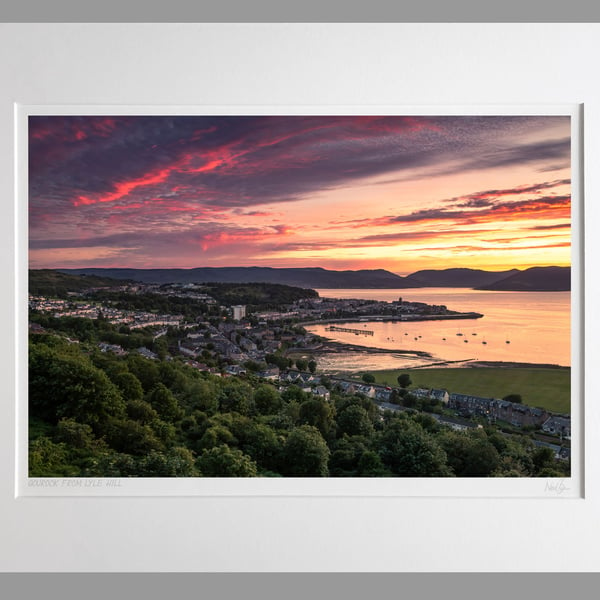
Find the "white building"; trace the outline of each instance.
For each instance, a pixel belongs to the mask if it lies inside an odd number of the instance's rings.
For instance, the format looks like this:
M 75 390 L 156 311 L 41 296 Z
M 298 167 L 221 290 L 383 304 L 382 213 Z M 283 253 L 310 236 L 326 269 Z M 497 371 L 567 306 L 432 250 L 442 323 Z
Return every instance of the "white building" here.
M 246 306 L 244 305 L 235 305 L 237 306 L 232 306 L 234 320 L 239 320 L 243 319 L 246 315 Z

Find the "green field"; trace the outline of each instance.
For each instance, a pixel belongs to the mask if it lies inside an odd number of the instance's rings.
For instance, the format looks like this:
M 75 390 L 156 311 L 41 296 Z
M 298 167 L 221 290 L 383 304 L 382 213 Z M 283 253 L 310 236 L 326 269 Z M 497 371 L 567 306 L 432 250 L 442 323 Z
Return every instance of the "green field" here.
M 376 378 L 376 383 L 397 386 L 397 376 L 402 373 L 409 373 L 413 384 L 408 389 L 422 387 L 445 389 L 452 392 L 491 398 L 502 398 L 510 394 L 520 394 L 525 405 L 545 408 L 550 411 L 560 413 L 570 413 L 570 369 L 518 368 L 482 368 L 444 368 L 396 370 L 371 372 Z

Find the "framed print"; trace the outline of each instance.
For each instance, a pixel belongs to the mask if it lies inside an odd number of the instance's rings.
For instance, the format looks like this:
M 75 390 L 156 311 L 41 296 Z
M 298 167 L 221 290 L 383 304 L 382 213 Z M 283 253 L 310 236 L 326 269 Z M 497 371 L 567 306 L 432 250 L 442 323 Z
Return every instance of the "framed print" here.
M 570 263 L 580 246 L 580 171 L 579 106 L 561 107 L 482 107 L 312 108 L 188 108 L 183 112 L 165 107 L 18 107 L 17 167 L 28 195 L 17 200 L 28 220 L 28 332 L 28 395 L 21 404 L 19 464 L 25 475 L 20 495 L 230 494 L 487 495 L 580 496 L 580 437 L 579 363 L 571 369 L 571 333 L 575 349 L 581 341 L 580 313 L 580 265 Z
M 2 191 L 13 200 L 3 224 L 14 291 L 3 300 L 15 318 L 13 343 L 4 360 L 8 401 L 2 408 L 2 513 L 10 547 L 2 548 L 4 565 L 35 570 L 404 570 L 595 570 L 597 559 L 588 549 L 597 534 L 598 411 L 589 374 L 595 359 L 594 261 L 597 173 L 600 91 L 580 57 L 597 54 L 597 27 L 582 25 L 91 25 L 5 26 L 2 44 L 15 56 L 2 97 Z M 562 553 L 556 551 L 551 523 L 560 523 Z M 109 39 L 111 50 L 100 52 L 98 43 Z M 57 547 L 39 544 L 40 532 Z

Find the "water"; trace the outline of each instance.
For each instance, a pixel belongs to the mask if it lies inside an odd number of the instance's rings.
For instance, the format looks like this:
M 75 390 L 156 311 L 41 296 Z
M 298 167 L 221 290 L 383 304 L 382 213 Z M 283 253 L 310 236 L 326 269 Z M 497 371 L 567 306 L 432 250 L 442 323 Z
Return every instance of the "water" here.
M 571 366 L 570 323 L 570 292 L 510 292 L 482 291 L 460 288 L 417 288 L 402 290 L 373 290 L 319 289 L 320 296 L 330 298 L 360 298 L 387 301 L 396 300 L 400 297 L 404 300 L 446 305 L 451 311 L 483 313 L 485 317 L 478 319 L 402 323 L 382 322 L 360 322 L 353 327 L 374 330 L 374 336 L 364 336 L 347 333 L 325 331 L 326 325 L 308 326 L 309 331 L 335 341 L 390 350 L 421 350 L 431 354 L 433 359 L 414 358 L 392 352 L 385 354 L 350 353 L 342 356 L 322 356 L 319 361 L 320 368 L 348 370 L 398 368 L 427 364 L 431 362 L 472 360 L 514 362 Z

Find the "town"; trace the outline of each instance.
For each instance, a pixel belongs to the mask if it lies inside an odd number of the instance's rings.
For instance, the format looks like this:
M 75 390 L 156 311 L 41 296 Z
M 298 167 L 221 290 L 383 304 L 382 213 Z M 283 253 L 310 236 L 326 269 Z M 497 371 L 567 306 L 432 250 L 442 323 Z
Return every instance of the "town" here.
M 134 331 L 144 332 L 151 343 L 133 349 L 105 340 L 96 343 L 100 351 L 122 356 L 134 351 L 149 360 L 180 360 L 193 369 L 221 377 L 244 377 L 250 372 L 258 378 L 276 384 L 280 392 L 290 385 L 298 386 L 303 392 L 328 400 L 332 386 L 344 395 L 360 394 L 372 400 L 383 410 L 414 410 L 415 406 L 428 413 L 441 424 L 457 430 L 500 424 L 522 431 L 538 430 L 544 437 L 535 442 L 553 449 L 557 458 L 569 458 L 570 415 L 555 415 L 545 410 L 502 399 L 471 396 L 449 390 L 411 389 L 407 400 L 405 391 L 373 382 L 367 383 L 349 375 L 317 372 L 316 352 L 321 349 L 325 340 L 306 331 L 303 324 L 374 320 L 414 320 L 472 318 L 482 315 L 449 311 L 446 306 L 404 301 L 400 298 L 392 302 L 352 299 L 302 298 L 264 310 L 262 306 L 239 304 L 223 305 L 209 293 L 211 288 L 198 284 L 180 284 L 158 285 L 129 284 L 115 287 L 91 287 L 77 292 L 69 291 L 63 299 L 38 294 L 29 298 L 30 329 L 33 333 L 44 331 L 44 327 L 37 322 L 34 315 L 47 315 L 53 318 L 102 319 L 114 326 L 124 335 Z M 120 308 L 124 300 L 131 297 L 176 299 L 191 304 L 198 309 L 194 315 L 160 313 L 156 310 L 136 310 Z M 163 337 L 166 343 L 156 343 Z M 308 362 L 302 356 L 313 357 Z

